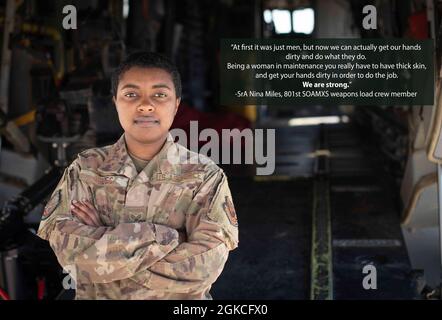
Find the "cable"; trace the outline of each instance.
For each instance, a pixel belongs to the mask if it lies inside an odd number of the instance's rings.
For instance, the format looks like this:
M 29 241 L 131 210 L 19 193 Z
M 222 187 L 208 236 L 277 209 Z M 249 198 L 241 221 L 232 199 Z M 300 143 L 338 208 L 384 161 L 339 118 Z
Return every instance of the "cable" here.
M 1 288 L 0 289 L 0 299 L 3 300 L 11 300 L 8 294 Z

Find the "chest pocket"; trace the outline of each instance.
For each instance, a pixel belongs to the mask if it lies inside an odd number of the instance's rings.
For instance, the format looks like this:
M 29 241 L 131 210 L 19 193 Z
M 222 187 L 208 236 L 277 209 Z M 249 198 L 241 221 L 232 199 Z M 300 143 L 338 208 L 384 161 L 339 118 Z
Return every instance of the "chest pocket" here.
M 152 193 L 153 197 L 151 197 L 150 201 L 152 205 L 148 207 L 152 217 L 152 222 L 165 225 L 177 229 L 184 229 L 186 217 L 186 212 L 192 200 L 192 190 L 185 186 L 179 184 L 167 182 L 169 183 L 161 183 L 158 191 Z M 153 189 L 155 190 L 159 187 Z
M 149 196 L 151 192 L 150 187 L 146 184 L 139 184 L 129 187 L 127 192 L 124 203 L 124 207 L 121 211 L 119 215 L 119 221 L 132 223 L 133 222 L 140 222 L 149 221 L 147 217 L 147 205 Z
M 111 175 L 107 176 L 102 176 L 95 172 L 87 170 L 82 170 L 79 174 L 79 192 L 78 196 L 79 200 L 84 199 L 90 200 L 97 210 L 103 223 L 107 226 L 115 226 L 119 221 L 119 214 L 124 204 L 127 185 L 129 178 L 122 176 L 115 176 Z

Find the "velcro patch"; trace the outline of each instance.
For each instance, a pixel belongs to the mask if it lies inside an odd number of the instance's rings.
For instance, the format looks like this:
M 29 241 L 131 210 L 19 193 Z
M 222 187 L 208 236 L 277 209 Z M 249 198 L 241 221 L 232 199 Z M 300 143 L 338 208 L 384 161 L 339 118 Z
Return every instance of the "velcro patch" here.
M 238 222 L 236 212 L 234 208 L 233 204 L 229 196 L 225 196 L 225 200 L 222 204 L 223 209 L 227 216 L 231 224 L 236 227 L 238 226 Z
M 79 179 L 85 183 L 87 184 L 96 185 L 104 185 L 113 184 L 115 181 L 117 177 L 115 176 L 102 176 L 92 173 L 80 172 Z
M 179 174 L 169 173 L 165 173 L 157 172 L 154 176 L 154 180 L 157 181 L 162 181 L 175 182 L 180 183 L 178 182 L 195 181 L 202 181 L 204 177 L 204 173 L 202 172 L 190 172 Z

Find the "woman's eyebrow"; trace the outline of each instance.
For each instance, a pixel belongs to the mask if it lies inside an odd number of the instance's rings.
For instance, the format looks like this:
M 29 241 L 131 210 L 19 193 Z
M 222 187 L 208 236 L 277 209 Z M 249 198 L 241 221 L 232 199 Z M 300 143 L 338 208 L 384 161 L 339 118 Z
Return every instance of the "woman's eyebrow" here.
M 151 87 L 155 89 L 158 88 L 166 88 L 170 90 L 172 89 L 166 84 L 162 83 L 158 84 L 156 84 Z
M 127 84 L 123 86 L 120 90 L 122 90 L 128 88 L 139 89 L 140 87 L 134 84 Z

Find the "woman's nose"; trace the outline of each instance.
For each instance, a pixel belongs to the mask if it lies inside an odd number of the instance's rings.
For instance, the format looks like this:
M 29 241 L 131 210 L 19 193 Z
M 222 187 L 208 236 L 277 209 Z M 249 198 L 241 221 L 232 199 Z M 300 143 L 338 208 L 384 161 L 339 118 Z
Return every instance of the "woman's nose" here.
M 142 103 L 144 104 L 139 105 L 137 108 L 138 111 L 143 113 L 144 112 L 153 112 L 155 109 L 153 105 L 149 104 Z

